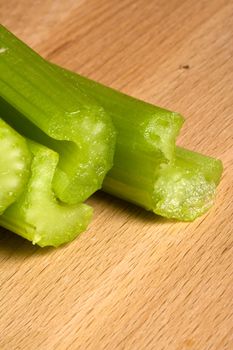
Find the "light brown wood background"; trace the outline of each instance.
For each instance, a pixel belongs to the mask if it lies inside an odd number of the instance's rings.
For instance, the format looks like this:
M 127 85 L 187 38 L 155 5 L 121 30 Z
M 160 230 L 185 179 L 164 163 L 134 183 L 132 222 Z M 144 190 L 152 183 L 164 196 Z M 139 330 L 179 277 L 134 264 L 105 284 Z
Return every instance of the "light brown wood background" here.
M 178 142 L 183 145 L 222 159 L 225 168 L 215 205 L 209 213 L 192 223 L 174 223 L 156 217 L 139 208 L 101 193 L 95 195 L 88 202 L 94 206 L 95 216 L 90 228 L 71 244 L 56 250 L 38 248 L 8 232 L 0 231 L 0 350 L 124 349 L 215 350 L 233 350 L 233 246 L 232 223 L 233 123 L 233 2 L 224 0 L 203 1 L 185 0 L 56 0 L 0 0 L 0 21 L 43 55 L 53 61 L 137 97 L 182 113 L 186 116 L 186 123 Z M 189 69 L 181 68 L 189 64 Z

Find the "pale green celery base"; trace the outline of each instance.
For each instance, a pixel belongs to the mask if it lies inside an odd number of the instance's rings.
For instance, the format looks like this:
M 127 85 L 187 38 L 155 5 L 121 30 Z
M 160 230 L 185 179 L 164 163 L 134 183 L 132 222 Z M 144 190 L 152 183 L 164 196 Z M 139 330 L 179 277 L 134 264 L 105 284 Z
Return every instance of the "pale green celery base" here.
M 30 171 L 31 154 L 27 146 L 27 144 L 24 138 L 2 120 L 0 114 L 0 187 L 0 214 L 2 214 L 20 195 L 24 189 L 29 177 Z
M 191 221 L 204 213 L 213 205 L 215 196 L 216 186 L 214 182 L 208 182 L 202 174 L 177 167 L 176 169 L 171 169 L 161 173 L 161 175 L 155 184 L 153 197 L 154 199 L 154 207 L 153 212 L 157 214 L 168 218 L 181 220 L 182 221 Z
M 33 155 L 32 166 L 31 170 L 32 172 L 29 182 L 25 191 L 18 201 L 11 205 L 0 218 L 0 223 L 3 227 L 7 228 L 42 247 L 47 246 L 52 246 L 56 247 L 72 240 L 81 232 L 85 230 L 91 219 L 92 213 L 92 209 L 88 206 L 84 204 L 70 205 L 64 204 L 57 200 L 51 188 L 53 176 L 58 162 L 58 154 L 47 148 L 33 142 L 29 141 L 29 145 Z
M 115 142 L 115 132 L 111 120 L 102 107 L 92 100 L 71 83 L 56 69 L 4 28 L 0 24 L 0 41 L 5 50 L 1 55 L 0 64 L 0 92 L 5 109 L 11 108 L 19 113 L 14 114 L 8 113 L 4 118 L 19 130 L 31 130 L 27 126 L 26 119 L 37 126 L 37 132 L 33 133 L 33 127 L 30 132 L 24 131 L 26 136 L 40 142 L 59 153 L 59 162 L 54 176 L 53 187 L 59 199 L 70 204 L 81 202 L 87 198 L 100 187 L 107 171 L 111 169 Z M 43 131 L 40 135 L 39 129 Z

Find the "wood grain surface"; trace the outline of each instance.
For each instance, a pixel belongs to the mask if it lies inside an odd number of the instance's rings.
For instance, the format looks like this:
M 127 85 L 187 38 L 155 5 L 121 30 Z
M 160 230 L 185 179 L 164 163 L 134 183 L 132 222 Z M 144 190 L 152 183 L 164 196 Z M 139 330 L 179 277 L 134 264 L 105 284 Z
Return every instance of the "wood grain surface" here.
M 8 232 L 1 230 L 0 243 L 0 350 L 126 349 L 217 350 L 233 350 L 233 215 L 232 211 L 233 177 L 233 2 L 224 0 L 153 0 L 0 0 L 0 21 L 46 58 L 132 95 L 179 112 L 186 116 L 186 122 L 179 140 L 180 144 L 222 159 L 225 168 L 214 207 L 204 216 L 192 223 L 176 223 L 161 219 L 137 207 L 102 193 L 97 193 L 88 202 L 94 207 L 95 217 L 88 230 L 72 243 L 59 249 L 41 249 Z

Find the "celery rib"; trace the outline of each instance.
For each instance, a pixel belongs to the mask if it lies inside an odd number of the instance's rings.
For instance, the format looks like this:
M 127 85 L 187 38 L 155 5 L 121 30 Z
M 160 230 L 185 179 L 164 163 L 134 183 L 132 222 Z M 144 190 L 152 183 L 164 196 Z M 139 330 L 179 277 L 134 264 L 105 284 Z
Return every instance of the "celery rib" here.
M 168 164 L 173 161 L 175 148 L 175 141 L 184 120 L 180 114 L 166 110 L 129 96 L 72 72 L 54 65 L 58 71 L 64 75 L 73 85 L 77 86 L 87 95 L 94 99 L 103 106 L 110 116 L 117 131 L 117 138 L 113 166 L 105 178 L 103 184 L 103 190 L 119 197 L 140 205 L 144 207 L 151 207 L 152 205 L 150 192 L 153 187 L 157 170 L 163 165 Z
M 167 163 L 173 159 L 175 147 L 175 141 L 184 122 L 184 118 L 178 113 L 161 108 L 137 99 L 105 86 L 101 84 L 75 73 L 57 66 L 53 65 L 59 73 L 62 73 L 74 86 L 78 87 L 83 93 L 96 101 L 105 109 L 110 116 L 117 131 L 117 147 L 127 148 L 127 152 L 135 153 L 140 152 L 143 154 L 155 154 L 163 162 Z
M 206 212 L 213 204 L 217 186 L 221 177 L 222 169 L 221 161 L 184 149 L 175 146 L 175 140 L 183 121 L 182 116 L 135 99 L 67 70 L 57 67 L 58 70 L 85 93 L 101 104 L 110 115 L 118 133 L 113 167 L 108 173 L 103 183 L 103 190 L 114 195 L 143 207 L 165 217 L 186 221 L 191 221 Z
M 52 246 L 56 247 L 72 240 L 81 232 L 85 230 L 91 219 L 92 215 L 92 209 L 88 205 L 80 203 L 75 205 L 69 205 L 61 202 L 56 198 L 52 189 L 52 182 L 59 158 L 58 154 L 44 146 L 28 140 L 28 144 L 33 156 L 31 167 L 31 176 L 27 185 L 23 193 L 17 201 L 8 208 L 0 218 L 0 224 L 4 227 L 16 233 L 42 247 L 47 246 Z
M 1 102 L 0 111 L 5 105 L 5 110 L 12 109 L 17 113 L 5 113 L 5 120 L 27 137 L 32 138 L 37 142 L 41 143 L 59 153 L 59 162 L 54 175 L 53 186 L 55 192 L 59 199 L 70 204 L 74 204 L 85 200 L 94 192 L 100 188 L 105 175 L 112 165 L 115 141 L 115 132 L 111 120 L 103 108 L 83 93 L 65 78 L 52 66 L 2 26 L 0 26 L 0 46 L 4 48 L 0 55 L 0 86 Z
M 20 135 L 8 125 L 0 118 L 0 183 L 1 187 L 0 192 L 0 214 L 2 214 L 11 204 L 15 202 L 20 195 L 24 189 L 29 178 L 30 170 L 31 154 L 23 137 Z

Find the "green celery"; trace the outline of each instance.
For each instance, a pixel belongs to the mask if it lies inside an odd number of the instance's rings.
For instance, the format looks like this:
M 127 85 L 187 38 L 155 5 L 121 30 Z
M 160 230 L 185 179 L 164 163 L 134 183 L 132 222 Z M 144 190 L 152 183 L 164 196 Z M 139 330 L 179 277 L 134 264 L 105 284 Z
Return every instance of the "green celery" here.
M 0 111 L 6 121 L 11 124 L 14 128 L 35 141 L 43 144 L 59 153 L 59 161 L 53 179 L 53 188 L 57 196 L 61 201 L 71 204 L 82 202 L 100 187 L 107 171 L 111 168 L 115 142 L 115 131 L 109 117 L 102 107 L 92 100 L 76 86 L 72 84 L 50 64 L 12 34 L 0 24 Z
M 152 105 L 128 96 L 81 76 L 55 66 L 44 60 L 12 35 L 4 28 L 0 26 L 0 88 L 1 94 L 0 107 L 9 122 L 26 135 L 50 147 L 59 153 L 59 162 L 54 174 L 52 185 L 57 196 L 64 202 L 73 203 L 84 199 L 100 186 L 105 174 L 111 165 L 115 135 L 110 121 L 104 110 L 110 115 L 118 133 L 114 165 L 105 178 L 103 185 L 103 190 L 135 203 L 166 217 L 182 220 L 192 220 L 203 213 L 211 206 L 222 171 L 222 165 L 220 161 L 190 151 L 175 147 L 175 141 L 184 119 L 178 114 Z
M 70 205 L 62 203 L 56 198 L 52 189 L 52 180 L 57 167 L 59 157 L 56 152 L 46 147 L 32 141 L 28 140 L 28 144 L 33 156 L 31 167 L 31 176 L 25 190 L 18 200 L 8 208 L 0 218 L 0 225 L 16 233 L 42 247 L 47 246 L 52 246 L 56 247 L 72 240 L 81 232 L 85 230 L 92 216 L 92 209 L 88 206 L 81 203 L 74 205 Z
M 213 203 L 217 186 L 222 172 L 222 161 L 180 148 L 175 148 L 175 140 L 183 120 L 178 114 L 167 111 L 130 97 L 70 71 L 57 67 L 58 70 L 85 93 L 101 104 L 110 115 L 117 130 L 118 134 L 113 168 L 108 173 L 103 183 L 103 190 L 109 193 L 137 204 L 160 215 L 170 218 L 187 221 L 191 221 L 208 210 Z
M 20 135 L 8 125 L 0 118 L 0 187 L 1 185 L 0 194 L 0 215 L 19 197 L 23 190 L 29 178 L 30 170 L 31 154 L 23 137 Z

